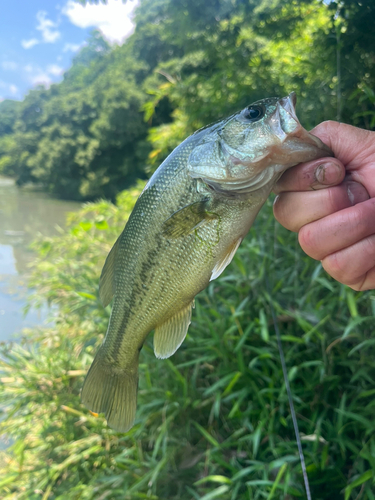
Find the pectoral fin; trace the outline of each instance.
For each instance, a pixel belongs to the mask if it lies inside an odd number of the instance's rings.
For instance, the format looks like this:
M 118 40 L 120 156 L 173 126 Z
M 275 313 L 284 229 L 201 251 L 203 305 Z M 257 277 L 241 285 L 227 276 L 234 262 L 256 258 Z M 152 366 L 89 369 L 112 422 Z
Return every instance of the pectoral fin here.
M 165 322 L 156 327 L 154 335 L 154 352 L 156 357 L 162 359 L 168 358 L 175 353 L 182 343 L 186 336 L 191 320 L 192 308 L 195 302 L 193 302 Z
M 99 288 L 99 296 L 102 303 L 105 308 L 111 301 L 115 292 L 115 284 L 114 277 L 115 265 L 119 244 L 120 236 L 116 241 L 114 245 L 110 251 L 107 257 L 100 277 Z
M 213 268 L 210 280 L 211 281 L 219 277 L 226 267 L 229 265 L 233 258 L 242 240 L 242 238 L 240 238 L 234 242 L 227 250 L 226 254 L 225 255 L 221 260 L 217 262 L 214 268 Z
M 188 235 L 210 220 L 214 220 L 220 217 L 216 214 L 209 211 L 210 198 L 209 200 L 208 198 L 201 201 L 193 203 L 184 207 L 176 212 L 163 223 L 162 228 L 162 234 L 168 238 L 176 238 Z

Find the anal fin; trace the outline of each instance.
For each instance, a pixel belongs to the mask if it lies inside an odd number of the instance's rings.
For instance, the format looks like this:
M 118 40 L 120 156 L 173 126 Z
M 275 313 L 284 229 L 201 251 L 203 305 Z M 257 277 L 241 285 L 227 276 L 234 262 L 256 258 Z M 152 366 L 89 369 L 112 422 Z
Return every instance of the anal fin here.
M 221 260 L 217 262 L 214 268 L 213 268 L 210 280 L 211 281 L 219 277 L 224 270 L 231 262 L 242 240 L 242 238 L 237 239 L 232 245 L 229 246 L 225 255 Z
M 181 310 L 165 322 L 155 328 L 154 339 L 154 353 L 157 358 L 164 359 L 173 355 L 180 346 L 185 338 L 191 321 L 192 307 L 195 305 L 193 300 L 188 306 Z

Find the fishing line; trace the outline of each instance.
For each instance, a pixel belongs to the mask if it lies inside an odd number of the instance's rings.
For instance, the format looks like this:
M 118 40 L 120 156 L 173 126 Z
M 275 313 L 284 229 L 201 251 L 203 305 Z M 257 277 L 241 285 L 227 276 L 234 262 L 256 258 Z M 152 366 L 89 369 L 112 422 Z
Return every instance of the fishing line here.
M 291 413 L 297 444 L 299 455 L 303 476 L 307 499 L 312 500 L 306 468 L 305 460 L 300 437 L 298 424 L 293 401 L 292 394 L 289 382 L 285 358 L 282 345 L 281 337 L 275 312 L 271 298 L 270 287 L 267 275 L 265 278 L 269 301 L 277 340 L 278 347 L 282 368 L 284 380 L 288 397 L 289 405 Z
M 307 500 L 311 500 L 311 496 L 310 489 L 309 479 L 307 475 L 305 459 L 303 452 L 301 440 L 299 433 L 298 423 L 293 401 L 292 394 L 290 387 L 283 348 L 281 341 L 281 337 L 279 328 L 276 317 L 275 310 L 272 303 L 271 296 L 269 288 L 268 278 L 266 276 L 266 283 L 268 291 L 272 317 L 275 328 L 277 341 L 277 345 L 279 349 L 281 364 L 283 371 L 285 385 L 288 396 L 290 412 L 292 416 L 293 425 L 294 429 L 294 433 L 296 437 L 299 456 L 301 464 L 303 479 L 305 486 Z
M 286 388 L 291 415 L 297 444 L 306 493 L 307 500 L 312 500 L 310 489 L 302 446 L 300 437 L 298 424 L 293 401 L 292 394 L 289 382 L 285 358 L 282 345 L 281 336 L 279 329 L 275 311 L 271 297 L 271 290 L 267 274 L 266 272 L 265 278 L 266 288 L 276 335 L 278 347 L 282 368 L 284 381 Z M 277 248 L 277 232 L 278 224 L 274 220 L 274 233 L 273 256 L 271 263 L 274 264 L 276 260 Z

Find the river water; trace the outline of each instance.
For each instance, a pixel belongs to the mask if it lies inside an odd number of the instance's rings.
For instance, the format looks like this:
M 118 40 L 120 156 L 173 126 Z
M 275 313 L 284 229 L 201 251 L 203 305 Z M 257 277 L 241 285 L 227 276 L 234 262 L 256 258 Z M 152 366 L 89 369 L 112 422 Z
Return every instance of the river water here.
M 27 287 L 28 266 L 35 256 L 28 247 L 38 233 L 48 236 L 57 234 L 57 226 L 64 227 L 67 212 L 78 211 L 80 204 L 76 202 L 64 201 L 55 199 L 42 192 L 17 187 L 12 180 L 0 177 L 0 342 L 17 339 L 23 328 L 43 324 L 51 314 L 46 307 L 39 310 L 30 309 L 25 317 L 24 308 L 27 302 L 27 297 L 30 292 Z

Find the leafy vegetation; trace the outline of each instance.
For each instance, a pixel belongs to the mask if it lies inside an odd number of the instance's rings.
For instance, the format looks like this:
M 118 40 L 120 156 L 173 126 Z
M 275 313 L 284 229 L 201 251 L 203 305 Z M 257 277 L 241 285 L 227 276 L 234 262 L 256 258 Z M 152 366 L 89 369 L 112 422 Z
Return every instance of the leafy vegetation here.
M 313 495 L 317 499 L 357 498 L 373 499 L 375 463 L 374 380 L 375 376 L 373 326 L 375 314 L 375 296 L 368 293 L 357 294 L 326 277 L 320 265 L 298 251 L 295 235 L 277 226 L 271 215 L 271 205 L 265 208 L 225 274 L 198 297 L 187 340 L 170 360 L 156 360 L 149 338 L 141 355 L 139 405 L 135 427 L 127 435 L 117 434 L 108 428 L 104 419 L 87 411 L 80 402 L 79 394 L 83 379 L 106 329 L 110 310 L 101 308 L 97 293 L 98 276 L 105 256 L 121 229 L 142 186 L 119 195 L 117 207 L 105 201 L 84 206 L 80 212 L 71 215 L 68 233 L 35 242 L 39 257 L 34 266 L 33 279 L 37 297 L 60 305 L 54 328 L 30 332 L 23 345 L 3 348 L 1 363 L 2 373 L 0 399 L 5 414 L 0 429 L 15 442 L 2 457 L 0 488 L 3 499 L 137 499 L 212 499 L 304 498 L 303 482 L 270 312 L 271 299 L 278 314 Z
M 138 8 L 136 31 L 124 46 L 110 48 L 97 32 L 76 58 L 61 84 L 34 90 L 21 102 L 0 102 L 0 170 L 17 178 L 18 183 L 37 182 L 54 194 L 68 198 L 91 200 L 100 197 L 116 200 L 116 206 L 106 199 L 85 205 L 70 217 L 68 230 L 55 238 L 41 238 L 33 245 L 38 256 L 33 266 L 31 284 L 35 290 L 34 301 L 58 305 L 54 326 L 28 332 L 21 344 L 3 346 L 0 361 L 1 432 L 12 440 L 9 448 L 0 454 L 0 497 L 9 500 L 94 499 L 243 500 L 304 498 L 303 482 L 270 312 L 271 300 L 278 316 L 314 500 L 375 500 L 374 341 L 375 294 L 354 292 L 327 277 L 320 264 L 307 258 L 299 248 L 296 236 L 274 223 L 270 202 L 265 206 L 227 271 L 198 296 L 187 340 L 172 358 L 161 361 L 154 358 L 150 336 L 141 354 L 139 400 L 136 426 L 124 436 L 109 429 L 104 419 L 87 411 L 79 401 L 83 379 L 106 330 L 111 308 L 102 309 L 96 289 L 103 260 L 125 223 L 144 184 L 143 178 L 190 132 L 266 95 L 283 95 L 295 89 L 300 97 L 299 114 L 306 127 L 335 116 L 357 125 L 374 128 L 374 33 L 371 22 L 375 9 L 372 0 L 343 0 L 324 3 L 312 0 L 143 0 Z
M 6 101 L 0 103 L 0 173 L 15 176 L 20 185 L 29 182 L 38 183 L 53 194 L 66 199 L 92 200 L 102 196 L 113 201 L 117 193 L 133 184 L 137 178 L 145 178 L 181 140 L 198 128 L 232 113 L 257 99 L 272 95 L 285 95 L 294 89 L 300 98 L 299 111 L 305 126 L 310 127 L 325 119 L 337 118 L 361 126 L 372 127 L 373 102 L 365 99 L 349 99 L 356 92 L 375 87 L 374 49 L 375 35 L 372 29 L 375 7 L 372 0 L 342 0 L 323 3 L 317 0 L 143 0 L 137 10 L 135 32 L 124 45 L 110 48 L 98 32 L 94 32 L 88 43 L 76 57 L 61 83 L 32 90 L 21 103 Z

